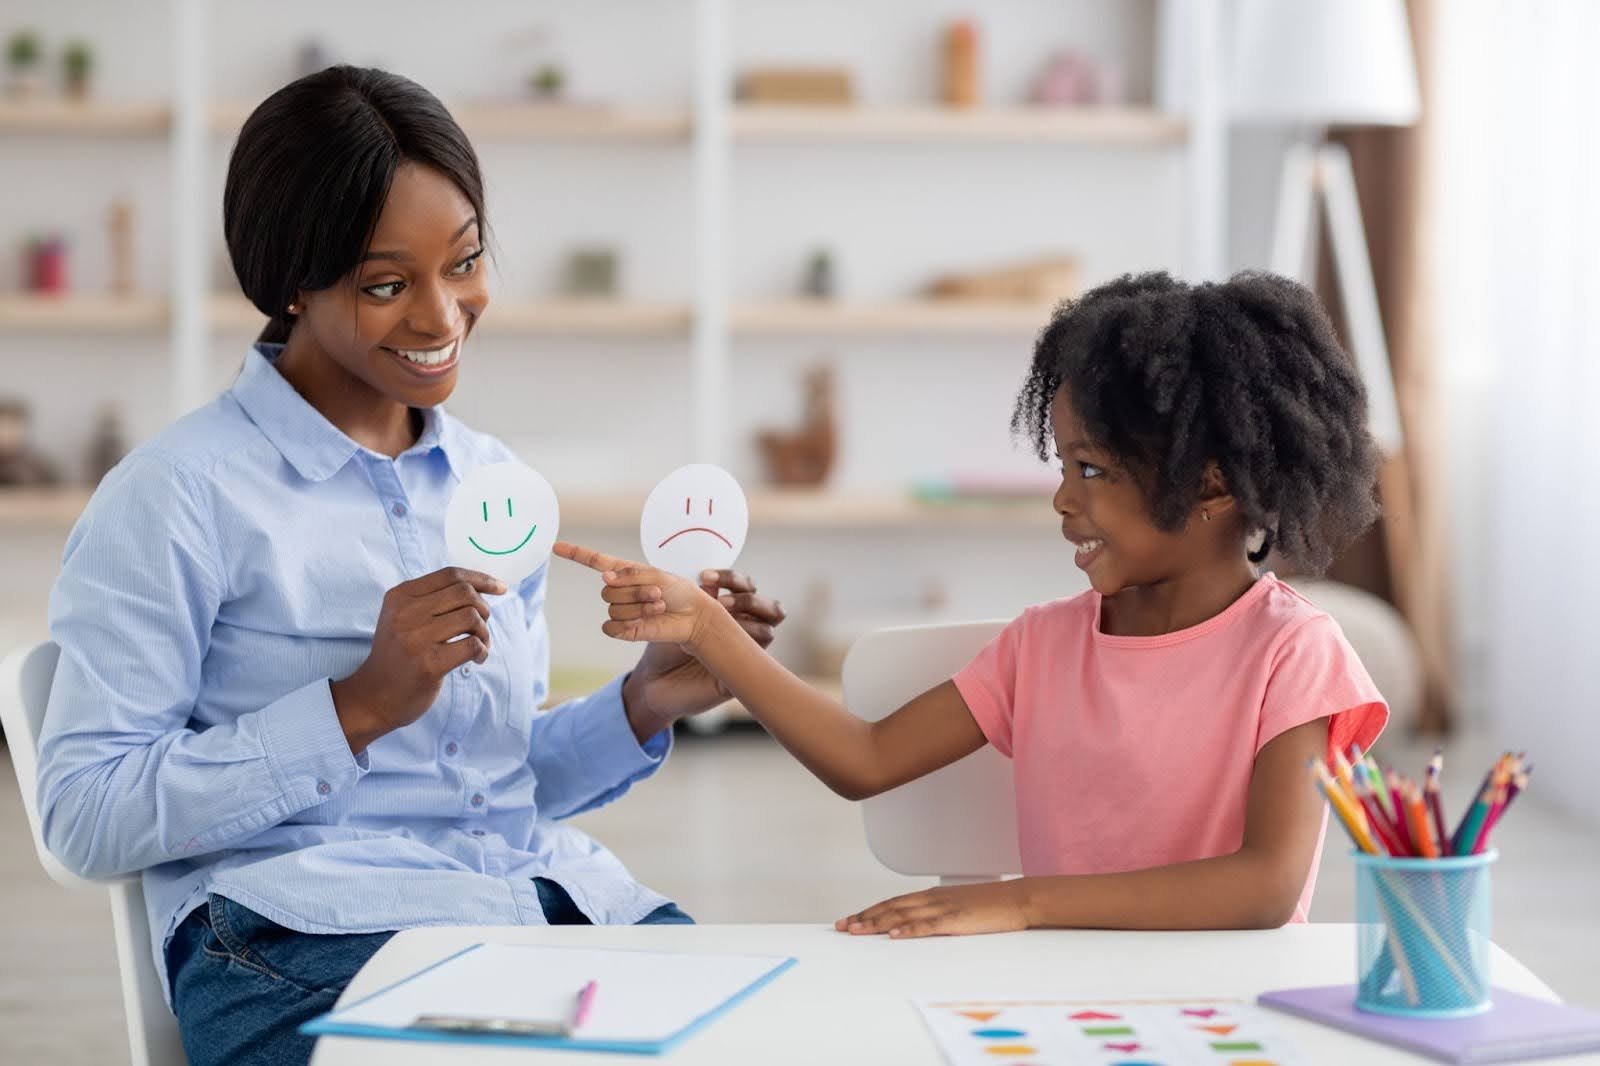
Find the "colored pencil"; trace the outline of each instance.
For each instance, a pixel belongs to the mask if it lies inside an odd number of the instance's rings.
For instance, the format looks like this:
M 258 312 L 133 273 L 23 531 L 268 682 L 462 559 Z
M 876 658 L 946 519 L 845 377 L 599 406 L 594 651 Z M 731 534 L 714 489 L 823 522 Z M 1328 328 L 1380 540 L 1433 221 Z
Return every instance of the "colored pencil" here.
M 1386 790 L 1392 801 L 1393 813 L 1392 817 L 1400 841 L 1408 855 L 1416 855 L 1420 853 L 1409 824 L 1409 816 L 1400 791 L 1400 776 L 1391 770 L 1386 776 Z
M 1357 817 L 1351 802 L 1338 787 L 1325 765 L 1313 758 L 1310 764 L 1317 787 L 1334 811 L 1337 820 L 1358 849 L 1369 854 L 1381 854 L 1378 847 L 1365 827 Z
M 1440 853 L 1428 823 L 1428 815 L 1421 794 L 1413 783 L 1405 782 L 1406 793 L 1404 797 L 1409 824 L 1417 853 L 1427 858 L 1438 858 Z

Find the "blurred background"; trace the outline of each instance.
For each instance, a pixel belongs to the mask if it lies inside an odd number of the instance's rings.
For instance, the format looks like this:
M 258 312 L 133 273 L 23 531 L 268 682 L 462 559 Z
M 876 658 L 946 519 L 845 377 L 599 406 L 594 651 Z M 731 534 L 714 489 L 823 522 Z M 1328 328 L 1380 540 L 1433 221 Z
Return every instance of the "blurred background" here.
M 557 487 L 565 536 L 623 555 L 638 552 L 638 509 L 651 485 L 682 462 L 718 461 L 739 476 L 752 501 L 745 569 L 790 613 L 773 653 L 830 687 L 852 640 L 885 624 L 1014 616 L 1026 605 L 1083 590 L 1049 506 L 1051 470 L 1009 438 L 1008 419 L 1037 332 L 1058 300 L 1128 271 L 1166 269 L 1194 281 L 1271 267 L 1318 288 L 1366 376 L 1384 457 L 1381 523 L 1323 578 L 1289 575 L 1341 622 L 1396 711 L 1379 751 L 1415 771 L 1444 744 L 1458 805 L 1500 749 L 1526 749 L 1538 767 L 1518 832 L 1504 833 L 1498 939 L 1564 995 L 1600 1004 L 1600 755 L 1600 672 L 1595 657 L 1600 440 L 1600 265 L 1600 64 L 1600 6 L 1577 0 L 966 0 L 523 0 L 462 5 L 414 2 L 0 0 L 0 539 L 0 646 L 39 639 L 63 540 L 99 478 L 126 451 L 227 386 L 264 321 L 237 292 L 220 235 L 222 181 L 235 131 L 261 98 L 300 74 L 344 61 L 410 75 L 449 103 L 483 158 L 494 241 L 495 300 L 468 352 L 451 412 L 503 439 Z M 857 811 L 806 777 L 733 706 L 698 719 L 666 770 L 627 802 L 584 819 L 639 875 L 704 921 L 821 921 L 921 883 L 883 871 L 864 849 Z M 0 1060 L 118 1061 L 125 1053 L 104 897 L 72 897 L 43 878 L 10 784 L 0 807 Z M 603 638 L 594 583 L 575 568 L 553 569 L 549 600 L 556 696 L 585 692 L 632 662 L 632 650 Z M 1314 919 L 1351 919 L 1349 865 L 1325 864 Z M 91 1023 L 63 1032 L 62 1011 Z

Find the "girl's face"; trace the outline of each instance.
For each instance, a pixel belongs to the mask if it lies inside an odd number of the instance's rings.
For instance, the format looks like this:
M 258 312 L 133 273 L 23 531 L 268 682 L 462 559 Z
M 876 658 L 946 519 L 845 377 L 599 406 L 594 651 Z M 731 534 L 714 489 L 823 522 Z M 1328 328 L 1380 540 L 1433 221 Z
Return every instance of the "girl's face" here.
M 1063 536 L 1077 547 L 1075 562 L 1087 574 L 1093 587 L 1107 598 L 1129 587 L 1153 585 L 1172 576 L 1193 553 L 1187 528 L 1165 533 L 1152 523 L 1142 493 L 1131 474 L 1101 448 L 1092 444 L 1063 387 L 1057 391 L 1050 408 L 1056 452 L 1062 463 L 1062 481 L 1053 499 L 1054 509 L 1061 515 Z
M 432 168 L 404 162 L 396 171 L 367 254 L 348 279 L 327 289 L 300 293 L 301 312 L 295 329 L 309 331 L 317 345 L 346 372 L 381 395 L 410 407 L 427 408 L 443 402 L 454 389 L 463 343 L 489 302 L 480 227 L 470 202 L 450 179 Z

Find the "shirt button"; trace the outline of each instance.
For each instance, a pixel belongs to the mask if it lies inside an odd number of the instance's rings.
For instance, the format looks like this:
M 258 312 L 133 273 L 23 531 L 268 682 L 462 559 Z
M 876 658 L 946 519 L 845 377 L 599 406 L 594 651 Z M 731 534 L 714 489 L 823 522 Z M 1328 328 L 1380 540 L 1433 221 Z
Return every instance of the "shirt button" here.
M 445 754 L 453 756 L 459 751 L 459 747 L 457 743 L 452 741 L 445 746 Z
M 393 514 L 397 517 L 404 517 L 407 510 L 404 504 L 396 501 L 391 508 Z
M 476 837 L 482 837 L 486 835 L 484 830 L 480 829 L 474 829 L 470 832 Z
M 464 664 L 460 669 L 460 674 L 464 677 L 470 676 L 471 672 L 471 664 Z
M 475 793 L 471 798 L 471 805 L 474 807 L 481 807 L 484 803 L 484 796 L 480 793 Z
M 331 793 L 331 785 L 325 781 L 319 781 L 317 784 L 317 792 L 322 795 L 327 795 Z

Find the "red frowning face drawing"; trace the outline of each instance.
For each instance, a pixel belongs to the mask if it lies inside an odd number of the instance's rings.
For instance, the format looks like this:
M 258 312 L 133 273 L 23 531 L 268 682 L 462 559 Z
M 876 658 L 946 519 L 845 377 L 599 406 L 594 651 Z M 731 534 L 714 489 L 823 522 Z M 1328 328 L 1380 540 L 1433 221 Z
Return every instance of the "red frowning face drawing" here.
M 743 547 L 748 529 L 748 504 L 739 483 L 725 470 L 711 464 L 692 464 L 673 471 L 656 486 L 648 496 L 641 515 L 641 547 L 649 564 L 694 581 L 703 570 L 731 568 Z

